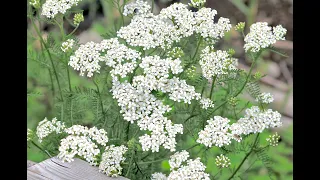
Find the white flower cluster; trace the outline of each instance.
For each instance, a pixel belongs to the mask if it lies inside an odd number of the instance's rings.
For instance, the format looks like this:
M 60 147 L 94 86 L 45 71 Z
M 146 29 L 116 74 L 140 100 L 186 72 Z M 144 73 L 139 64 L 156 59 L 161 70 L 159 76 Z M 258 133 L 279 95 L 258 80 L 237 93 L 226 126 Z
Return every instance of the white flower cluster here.
M 230 159 L 222 154 L 219 156 L 218 155 L 215 162 L 218 167 L 222 168 L 226 168 L 230 166 L 231 165 L 230 160 Z
M 126 16 L 130 15 L 131 14 L 137 15 L 146 14 L 151 11 L 151 6 L 146 2 L 148 1 L 138 0 L 134 1 L 136 2 L 132 2 L 125 5 L 124 8 L 123 15 Z
M 68 39 L 68 40 L 62 43 L 61 50 L 64 52 L 66 52 L 70 50 L 70 48 L 71 50 L 74 44 L 74 40 L 72 39 Z
M 187 164 L 186 166 L 182 165 L 178 170 L 174 171 L 171 172 L 168 177 L 168 180 L 175 180 L 179 179 L 188 180 L 210 180 L 209 175 L 210 174 L 205 173 L 206 166 L 200 161 L 200 158 L 197 158 L 193 160 L 187 160 Z
M 244 117 L 239 119 L 235 124 L 239 124 L 233 126 L 238 126 L 237 130 L 239 134 L 260 133 L 266 128 L 270 128 L 279 127 L 282 125 L 281 118 L 281 114 L 276 111 L 273 111 L 270 109 L 264 111 L 260 110 L 258 106 L 253 106 L 251 107 L 252 108 L 246 109 Z
M 148 56 L 144 58 L 143 57 L 140 67 L 143 68 L 145 76 L 138 76 L 134 77 L 133 82 L 133 86 L 139 90 L 144 91 L 149 93 L 153 90 L 157 90 L 161 91 L 165 93 L 169 93 L 169 98 L 173 100 L 178 102 L 183 101 L 190 104 L 192 99 L 200 99 L 201 94 L 195 92 L 195 88 L 187 84 L 185 80 L 181 80 L 176 77 L 169 79 L 169 68 L 173 74 L 177 74 L 182 72 L 183 70 L 181 65 L 181 61 L 178 59 L 173 60 L 170 58 L 162 59 L 158 56 Z
M 188 37 L 192 35 L 194 31 L 194 26 L 196 22 L 195 21 L 193 12 L 189 10 L 187 5 L 180 3 L 174 3 L 172 4 L 166 8 L 164 8 L 161 10 L 159 15 L 163 21 L 167 22 L 171 22 L 169 23 L 174 26 L 174 31 L 171 32 L 173 36 L 172 38 L 175 40 L 180 40 L 180 38 L 184 37 Z
M 77 155 L 84 158 L 84 159 L 92 165 L 97 165 L 97 156 L 99 155 L 100 151 L 100 150 L 96 144 L 89 138 L 85 136 L 80 136 L 70 135 L 63 139 L 62 138 L 59 148 L 59 154 L 56 156 L 64 162 L 70 162 L 74 161 L 74 156 Z
M 212 108 L 214 107 L 214 104 L 211 99 L 207 98 L 203 98 L 200 100 L 200 104 L 201 104 L 203 109 L 208 109 L 209 107 Z
M 278 127 L 282 125 L 281 118 L 281 114 L 276 111 L 269 109 L 265 111 L 260 110 L 258 106 L 252 106 L 251 108 L 247 109 L 244 117 L 240 118 L 237 122 L 230 125 L 229 123 L 230 121 L 229 119 L 218 116 L 214 116 L 214 121 L 212 118 L 207 121 L 208 123 L 203 130 L 199 132 L 199 137 L 197 140 L 198 143 L 201 143 L 208 147 L 210 147 L 214 145 L 219 147 L 230 144 L 232 139 L 239 142 L 242 140 L 241 134 L 245 134 L 246 135 L 252 133 L 260 133 L 266 128 L 271 128 Z
M 250 32 L 246 35 L 244 39 L 245 43 L 244 48 L 246 52 L 248 51 L 257 52 L 261 49 L 266 48 L 273 44 L 278 40 L 285 40 L 285 35 L 287 30 L 280 25 L 273 27 L 273 31 L 272 32 L 272 27 L 270 25 L 269 27 L 267 22 L 259 22 L 252 24 L 250 28 Z
M 111 73 L 120 75 L 121 77 L 125 77 L 129 73 L 133 72 L 133 71 L 136 66 L 136 62 L 140 57 L 140 52 L 133 50 L 118 42 L 117 38 L 110 39 L 104 40 L 101 43 L 89 42 L 83 45 L 80 45 L 79 49 L 76 50 L 74 55 L 71 56 L 68 64 L 76 70 L 80 71 L 80 75 L 83 76 L 86 71 L 88 77 L 93 76 L 93 71 L 98 73 L 101 67 L 99 64 L 100 61 L 104 61 L 107 66 L 114 68 Z M 106 55 L 102 55 L 103 52 Z
M 228 124 L 230 121 L 229 119 L 221 117 L 222 116 L 214 116 L 214 119 L 210 118 L 208 121 L 207 119 L 208 125 L 206 125 L 204 129 L 199 132 L 199 137 L 196 142 L 203 144 L 208 147 L 215 146 L 221 147 L 221 146 L 230 144 L 233 137 L 231 133 L 228 132 L 230 125 Z
M 94 140 L 99 144 L 103 146 L 105 146 L 108 141 L 107 132 L 103 129 L 99 129 L 95 127 L 93 127 L 89 129 L 88 127 L 80 125 L 74 125 L 69 128 L 65 129 L 65 132 L 69 134 L 69 135 L 84 136 L 85 136 Z
M 268 104 L 274 101 L 274 100 L 273 96 L 269 93 L 262 93 L 258 95 L 256 99 L 256 101 L 261 102 L 267 104 Z
M 46 0 L 42 7 L 42 11 L 41 15 L 43 15 L 47 17 L 48 18 L 54 18 L 56 14 L 61 13 L 61 14 L 65 14 L 67 10 L 71 8 L 73 6 L 78 5 L 78 3 L 82 0 Z
M 198 7 L 200 7 L 207 1 L 205 0 L 191 0 L 191 3 L 188 4 L 191 6 L 200 8 Z
M 151 180 L 210 180 L 209 175 L 210 174 L 205 173 L 206 166 L 200 161 L 200 157 L 193 160 L 191 159 L 187 160 L 189 157 L 189 153 L 184 150 L 180 152 L 177 152 L 173 155 L 171 156 L 169 160 L 170 168 L 171 171 L 168 177 L 164 174 L 158 172 L 153 174 Z M 185 162 L 187 163 L 182 163 Z
M 133 72 L 133 71 L 137 65 L 137 60 L 141 58 L 140 57 L 141 53 L 135 50 L 131 49 L 124 45 L 119 43 L 116 37 L 111 39 L 101 41 L 101 46 L 105 49 L 101 51 L 105 53 L 105 55 L 101 57 L 104 62 L 105 62 L 107 66 L 112 67 L 113 69 L 111 73 L 116 75 L 120 75 L 122 78 Z
M 141 46 L 145 50 L 156 47 L 160 46 L 160 47 L 164 48 L 171 44 L 173 40 L 171 36 L 174 27 L 165 22 L 159 19 L 161 18 L 150 13 L 145 15 L 134 16 L 129 25 L 121 27 L 121 29 L 117 32 L 117 36 L 126 40 L 127 43 L 132 46 Z
M 84 159 L 92 165 L 97 165 L 97 161 L 98 161 L 97 157 L 100 153 L 100 149 L 99 149 L 97 144 L 104 146 L 105 146 L 108 141 L 107 132 L 103 129 L 98 129 L 95 127 L 90 128 L 90 129 L 84 126 L 78 125 L 73 125 L 73 126 L 66 129 L 65 128 L 65 132 L 69 134 L 66 138 L 62 139 L 60 144 L 58 158 L 60 158 L 64 163 L 65 161 L 69 162 L 73 161 L 74 156 L 77 155 L 84 158 Z
M 218 50 L 214 52 L 212 51 L 214 47 L 207 46 L 206 48 L 202 50 L 202 54 L 200 54 L 201 59 L 200 59 L 199 63 L 201 67 L 203 75 L 203 76 L 209 80 L 214 76 L 218 76 L 223 74 L 227 74 L 227 71 L 236 69 L 238 63 L 236 58 L 233 58 L 229 57 L 229 55 L 227 51 Z
M 272 135 L 268 135 L 270 136 L 265 140 L 268 141 L 271 146 L 277 146 L 279 141 L 280 137 L 276 131 L 276 133 Z
M 172 121 L 163 116 L 165 113 L 170 111 L 171 109 L 168 105 L 164 105 L 162 101 L 157 99 L 151 92 L 154 90 L 163 92 L 164 93 L 168 93 L 169 98 L 180 103 L 182 101 L 190 104 L 192 99 L 200 99 L 201 94 L 195 92 L 195 88 L 187 84 L 185 80 L 181 80 L 176 77 L 169 79 L 170 73 L 175 74 L 181 73 L 183 71 L 180 60 L 170 58 L 162 59 L 158 56 L 145 56 L 139 65 L 143 70 L 143 75 L 135 76 L 133 79 L 131 84 L 126 81 L 121 83 L 115 76 L 113 79 L 113 86 L 112 88 L 113 98 L 117 100 L 120 107 L 123 114 L 124 119 L 132 123 L 136 121 L 141 130 L 146 130 L 151 131 L 151 134 L 146 134 L 138 138 L 142 146 L 143 151 L 153 150 L 151 152 L 158 152 L 161 145 L 166 149 L 170 149 L 171 151 L 175 151 L 175 146 L 176 142 L 175 137 L 178 133 L 183 134 L 183 126 L 180 124 L 173 124 Z
M 285 36 L 287 31 L 286 29 L 281 26 L 283 25 L 278 25 L 275 27 L 273 27 L 273 33 L 275 37 L 276 40 L 285 40 L 285 39 L 284 35 Z
M 104 153 L 102 155 L 102 159 L 99 166 L 99 171 L 104 173 L 112 177 L 116 177 L 122 173 L 122 170 L 121 163 L 127 159 L 123 156 L 128 149 L 126 146 L 122 145 L 117 147 L 113 145 L 109 146 L 107 146 Z
M 157 173 L 153 173 L 151 179 L 152 180 L 167 180 L 167 176 L 164 174 L 160 172 L 155 172 Z
M 39 122 L 37 127 L 36 130 L 36 135 L 38 136 L 40 144 L 42 142 L 43 138 L 47 137 L 47 136 L 53 132 L 57 133 L 58 134 L 64 131 L 65 127 L 65 126 L 64 122 L 58 121 L 57 122 L 57 118 L 53 118 L 50 122 L 45 116 L 45 119 Z
M 195 20 L 196 24 L 195 28 L 195 32 L 199 33 L 204 38 L 211 38 L 214 42 L 220 38 L 224 37 L 224 33 L 230 31 L 231 27 L 230 20 L 226 18 L 220 17 L 217 23 L 214 23 L 214 18 L 217 13 L 217 11 L 213 9 L 209 8 L 201 8 L 195 15 Z
M 206 38 L 211 38 L 214 42 L 218 39 L 224 36 L 224 32 L 229 31 L 231 28 L 230 20 L 222 17 L 218 20 L 218 23 L 214 23 L 213 19 L 217 12 L 208 8 L 202 8 L 197 12 L 193 12 L 189 10 L 187 5 L 180 3 L 174 3 L 167 7 L 162 9 L 159 15 L 155 15 L 149 12 L 150 6 L 140 1 L 127 5 L 124 11 L 125 15 L 131 14 L 135 11 L 137 11 L 133 17 L 129 25 L 123 27 L 117 32 L 117 36 L 124 39 L 129 44 L 132 46 L 139 46 L 146 50 L 151 48 L 160 47 L 164 49 L 169 48 L 173 42 L 178 42 L 181 38 L 190 36 L 194 33 L 199 33 Z
M 88 78 L 89 77 L 93 76 L 93 72 L 99 72 L 101 66 L 99 65 L 99 61 L 103 61 L 100 57 L 100 51 L 102 50 L 101 46 L 97 43 L 93 42 L 88 42 L 88 43 L 80 45 L 80 46 L 75 52 L 75 54 L 70 57 L 70 61 L 68 62 L 68 66 L 69 65 L 75 69 L 75 70 L 80 71 L 80 75 L 83 76 L 86 71 L 87 73 Z
M 194 99 L 198 100 L 201 98 L 201 94 L 200 93 L 196 93 L 195 90 L 194 86 L 188 85 L 185 80 L 180 80 L 179 78 L 175 77 L 173 77 L 173 78 L 169 80 L 168 85 L 170 91 L 169 98 L 180 103 L 182 99 L 184 102 L 185 103 L 191 104 L 191 100 Z
M 171 110 L 170 106 L 165 105 L 159 100 L 158 100 L 151 94 L 146 93 L 142 91 L 140 91 L 135 88 L 129 83 L 125 82 L 126 83 L 120 83 L 119 81 L 115 81 L 114 80 L 112 90 L 114 100 L 115 98 L 118 102 L 118 104 L 121 109 L 120 112 L 124 114 L 123 115 L 124 119 L 131 122 L 132 123 L 137 120 L 142 119 L 149 116 L 152 112 L 160 114 L 162 114 Z
M 189 153 L 186 151 L 181 151 L 183 152 L 178 152 L 171 156 L 169 162 L 171 171 L 168 177 L 168 180 L 175 180 L 179 179 L 188 180 L 210 180 L 209 175 L 210 174 L 205 173 L 206 166 L 200 161 L 200 157 L 193 160 L 191 159 L 187 160 L 188 156 L 189 158 Z M 181 163 L 183 162 L 186 161 L 186 166 Z M 172 168 L 171 165 L 175 165 Z M 170 162 L 174 162 L 175 163 L 170 163 Z
M 162 59 L 158 56 L 147 56 L 143 58 L 142 57 L 142 61 L 139 66 L 142 68 L 143 68 L 145 74 L 147 75 L 156 77 L 157 79 L 162 78 L 163 78 L 167 79 L 169 76 L 169 70 L 171 70 L 173 74 L 177 74 L 183 71 L 183 69 L 181 65 L 180 66 L 181 60 L 179 59 L 172 60 L 171 58 L 163 59 Z
M 142 146 L 143 151 L 147 151 L 151 149 L 153 153 L 159 151 L 159 146 L 162 145 L 167 149 L 170 149 L 171 151 L 175 151 L 175 143 L 176 145 L 175 137 L 177 133 L 183 134 L 183 128 L 181 124 L 172 124 L 171 120 L 170 120 L 163 116 L 163 114 L 170 111 L 172 109 L 167 105 L 165 105 L 153 95 L 145 92 L 141 89 L 134 88 L 129 82 L 120 83 L 117 79 L 113 79 L 113 86 L 112 88 L 113 98 L 117 99 L 119 105 L 123 114 L 124 119 L 132 123 L 137 120 L 139 121 L 137 123 L 141 130 L 147 130 L 151 131 L 151 135 L 146 134 L 138 138 Z
M 169 160 L 170 170 L 174 170 L 179 168 L 181 166 L 182 162 L 185 162 L 189 157 L 189 153 L 185 150 L 180 151 L 182 152 L 176 152 L 175 154 L 171 155 Z

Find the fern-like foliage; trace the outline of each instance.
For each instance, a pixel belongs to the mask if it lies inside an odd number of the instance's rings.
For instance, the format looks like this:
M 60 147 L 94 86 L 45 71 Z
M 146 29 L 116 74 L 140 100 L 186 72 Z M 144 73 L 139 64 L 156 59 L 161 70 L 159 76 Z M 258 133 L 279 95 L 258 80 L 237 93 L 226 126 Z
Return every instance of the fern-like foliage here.
M 267 169 L 269 177 L 271 180 L 275 179 L 274 169 L 273 171 L 272 166 L 272 161 L 270 157 L 268 156 L 267 152 L 268 148 L 260 148 L 254 152 L 256 153 L 256 154 L 258 158 L 262 163 L 265 168 Z
M 252 82 L 248 82 L 246 86 L 246 89 L 247 91 L 252 97 L 257 98 L 258 95 L 261 94 L 260 86 L 258 81 L 250 81 Z

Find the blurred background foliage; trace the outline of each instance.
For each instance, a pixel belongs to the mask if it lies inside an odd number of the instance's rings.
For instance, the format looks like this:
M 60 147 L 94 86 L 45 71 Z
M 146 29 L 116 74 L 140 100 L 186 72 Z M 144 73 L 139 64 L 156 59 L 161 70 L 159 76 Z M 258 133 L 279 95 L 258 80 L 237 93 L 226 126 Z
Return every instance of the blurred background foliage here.
M 292 179 L 292 161 L 293 155 L 292 148 L 293 144 L 292 123 L 293 118 L 292 105 L 292 69 L 293 65 L 292 58 L 292 7 L 293 3 L 292 0 L 207 0 L 206 6 L 218 10 L 218 17 L 225 17 L 230 19 L 233 25 L 239 22 L 246 22 L 247 28 L 253 23 L 259 21 L 264 21 L 273 26 L 280 24 L 288 30 L 285 41 L 278 42 L 274 45 L 288 55 L 288 57 L 283 57 L 277 54 L 268 52 L 263 54 L 263 59 L 259 61 L 255 70 L 267 75 L 261 79 L 260 85 L 263 92 L 270 92 L 274 95 L 275 101 L 270 107 L 282 113 L 283 127 L 266 131 L 267 132 L 261 134 L 261 139 L 265 139 L 273 132 L 277 131 L 281 137 L 281 143 L 276 147 L 271 148 L 267 154 L 273 163 L 269 165 L 264 164 L 254 155 L 245 162 L 242 169 L 245 179 L 249 179 L 260 180 L 269 179 L 267 168 L 271 167 L 277 178 L 283 180 Z M 27 47 L 28 51 L 27 72 L 27 124 L 28 128 L 35 130 L 37 123 L 47 117 L 50 119 L 57 115 L 52 106 L 54 99 L 52 98 L 55 91 L 51 89 L 50 79 L 54 78 L 45 64 L 38 62 L 37 53 L 40 49 L 40 42 L 36 39 L 36 35 L 28 19 L 28 42 Z M 116 9 L 110 6 L 109 0 L 84 0 L 79 3 L 78 7 L 84 11 L 84 15 L 85 21 L 81 23 L 75 34 L 81 44 L 90 41 L 98 42 L 107 37 L 115 31 L 114 27 L 120 28 L 118 24 L 120 16 Z M 244 59 L 243 40 L 233 29 L 226 35 L 224 39 L 217 44 L 218 49 L 234 48 L 236 52 L 235 57 L 239 58 L 239 67 L 243 69 L 248 69 L 248 62 Z M 209 158 L 218 156 L 218 148 L 213 148 L 209 151 L 203 151 L 203 147 L 199 146 L 190 150 L 191 156 L 200 156 L 201 152 L 207 157 L 205 161 L 207 166 L 207 171 L 211 174 L 221 173 L 221 175 L 230 173 L 222 173 L 229 170 L 219 171 L 214 162 L 215 158 Z M 89 89 L 95 87 L 91 80 L 80 76 L 70 67 L 72 87 L 85 87 Z M 32 146 L 28 151 L 28 159 L 37 162 L 47 159 L 47 155 Z M 53 25 L 43 23 L 40 27 L 45 39 L 50 32 L 53 38 L 58 36 L 59 29 Z M 180 0 L 155 0 L 155 4 L 154 13 L 157 14 L 163 8 Z M 236 167 L 242 159 L 245 154 L 229 154 L 233 168 Z M 91 125 L 94 119 L 94 115 L 87 112 L 80 123 Z M 169 168 L 168 161 L 163 161 L 160 168 L 165 172 L 169 172 Z M 191 136 L 184 145 L 180 145 L 187 148 L 195 143 Z M 68 33 L 74 29 L 65 23 L 65 28 Z M 64 78 L 65 75 L 60 74 L 59 77 Z M 62 87 L 67 87 L 67 84 L 62 84 Z M 183 4 L 189 1 L 182 0 Z M 245 99 L 251 96 L 244 95 Z M 130 21 L 127 17 L 126 24 Z M 246 171 L 250 166 L 250 170 Z

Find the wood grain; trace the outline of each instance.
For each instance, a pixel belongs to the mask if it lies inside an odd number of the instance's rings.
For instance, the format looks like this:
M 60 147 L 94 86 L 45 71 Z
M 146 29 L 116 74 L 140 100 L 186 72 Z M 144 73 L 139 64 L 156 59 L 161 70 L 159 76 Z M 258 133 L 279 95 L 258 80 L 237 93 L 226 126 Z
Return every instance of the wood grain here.
M 30 180 L 129 180 L 123 177 L 119 177 L 115 178 L 109 177 L 105 174 L 99 172 L 98 167 L 90 166 L 87 162 L 77 158 L 73 162 L 69 163 L 65 162 L 65 163 L 61 162 L 58 158 L 54 157 L 37 164 L 31 166 L 27 168 L 27 179 Z

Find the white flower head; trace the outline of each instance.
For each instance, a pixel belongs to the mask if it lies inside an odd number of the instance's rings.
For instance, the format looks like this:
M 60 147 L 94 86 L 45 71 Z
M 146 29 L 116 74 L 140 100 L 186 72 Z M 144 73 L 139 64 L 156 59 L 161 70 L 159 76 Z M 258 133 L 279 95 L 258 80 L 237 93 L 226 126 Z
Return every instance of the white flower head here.
M 178 169 L 171 172 L 168 177 L 168 180 L 175 180 L 179 179 L 190 180 L 210 180 L 209 175 L 210 174 L 205 173 L 206 166 L 200 161 L 200 158 L 197 158 L 193 160 L 191 159 L 187 160 L 187 165 L 183 165 Z
M 242 128 L 243 134 L 257 133 L 261 133 L 264 129 L 269 128 L 279 127 L 282 126 L 281 118 L 281 114 L 276 111 L 272 111 L 271 109 L 268 109 L 264 111 L 260 110 L 258 106 L 253 106 L 250 108 L 246 109 L 244 117 L 240 118 L 237 122 Z
M 103 60 L 100 57 L 100 52 L 102 49 L 100 45 L 100 44 L 91 41 L 85 44 L 80 45 L 80 46 L 75 52 L 75 54 L 70 57 L 70 61 L 68 62 L 68 66 L 69 65 L 75 69 L 75 70 L 80 71 L 80 75 L 83 76 L 86 71 L 88 77 L 92 77 L 94 72 L 100 73 L 99 72 L 99 71 L 101 67 L 98 63 Z
M 278 40 L 285 40 L 284 36 L 286 33 L 286 29 L 285 29 L 280 25 L 277 26 L 273 28 L 273 32 L 271 27 L 270 25 L 269 27 L 267 22 L 259 22 L 252 24 L 250 28 L 250 32 L 246 35 L 244 39 L 245 43 L 244 48 L 246 52 L 248 51 L 257 52 L 261 49 L 266 48 L 273 44 Z
M 286 29 L 281 26 L 283 25 L 278 25 L 275 27 L 273 27 L 273 33 L 274 35 L 276 40 L 285 40 L 285 36 L 287 31 Z
M 139 0 L 134 1 L 136 2 L 132 2 L 125 5 L 124 8 L 123 15 L 126 16 L 127 16 L 131 14 L 136 15 L 141 15 L 146 14 L 151 11 L 151 6 L 146 2 L 148 1 Z
M 102 61 L 106 63 L 106 65 L 113 68 L 111 75 L 120 75 L 122 78 L 127 76 L 127 74 L 132 73 L 135 68 L 137 64 L 136 62 L 140 57 L 140 52 L 133 50 L 118 42 L 117 38 L 112 38 L 110 39 L 104 40 L 99 43 L 89 42 L 85 44 L 80 46 L 75 52 L 75 54 L 70 57 L 68 64 L 76 70 L 80 71 L 80 75 L 83 76 L 87 72 L 87 77 L 92 77 L 94 72 L 99 73 L 101 67 L 99 63 Z
M 163 21 L 168 22 L 173 25 L 174 29 L 171 32 L 171 39 L 178 41 L 183 37 L 188 37 L 192 35 L 194 31 L 194 27 L 196 23 L 194 19 L 194 13 L 188 9 L 188 6 L 184 4 L 180 3 L 174 3 L 167 7 L 168 8 L 163 8 L 160 12 L 159 16 Z
M 215 161 L 216 165 L 221 168 L 226 168 L 230 166 L 231 165 L 230 160 L 230 159 L 222 154 L 219 156 L 218 155 Z
M 274 101 L 274 100 L 273 96 L 269 93 L 262 93 L 258 95 L 256 99 L 256 101 L 261 102 L 267 104 L 268 104 Z
M 72 39 L 68 39 L 68 40 L 62 43 L 61 50 L 64 52 L 66 52 L 72 49 L 74 45 L 74 42 L 76 42 Z
M 199 137 L 196 142 L 203 144 L 208 147 L 215 146 L 216 146 L 220 147 L 224 145 L 228 145 L 231 143 L 232 135 L 232 134 L 228 132 L 230 125 L 228 124 L 230 121 L 229 119 L 221 117 L 222 116 L 214 116 L 214 119 L 210 118 L 211 119 L 207 120 L 208 123 L 203 130 L 199 132 Z
M 191 4 L 190 2 L 189 5 L 196 8 L 200 8 L 201 7 L 205 4 L 206 0 L 191 0 Z
M 122 171 L 121 163 L 123 163 L 124 162 L 126 158 L 124 156 L 125 152 L 129 149 L 126 146 L 122 145 L 117 147 L 113 145 L 109 146 L 107 146 L 104 153 L 102 155 L 102 159 L 99 166 L 99 171 L 106 174 L 111 177 L 118 177 L 118 175 L 121 175 Z
M 203 98 L 200 100 L 200 104 L 201 104 L 203 109 L 208 109 L 209 107 L 212 108 L 214 107 L 214 105 L 211 99 L 207 98 Z
M 173 170 L 177 169 L 181 166 L 182 162 L 185 162 L 189 157 L 189 153 L 185 150 L 184 150 L 180 152 L 176 152 L 175 154 L 171 155 L 169 160 L 170 170 Z
M 36 134 L 39 139 L 40 144 L 41 143 L 43 139 L 53 132 L 55 132 L 57 135 L 65 130 L 65 126 L 64 122 L 58 121 L 57 122 L 57 118 L 53 118 L 50 122 L 45 116 L 45 119 L 39 122 L 37 127 L 36 130 Z
M 157 173 L 153 173 L 151 179 L 152 180 L 167 180 L 167 176 L 164 174 L 160 172 L 155 172 Z
M 92 165 L 97 165 L 98 158 L 97 160 L 97 158 L 100 153 L 100 150 L 96 144 L 89 138 L 85 136 L 80 136 L 70 135 L 63 139 L 62 138 L 59 148 L 59 154 L 56 156 L 64 162 L 70 162 L 74 161 L 74 158 L 76 155 L 82 157 L 88 162 Z
M 66 138 L 62 139 L 59 148 L 59 152 L 58 157 L 64 162 L 69 162 L 73 161 L 75 156 L 79 156 L 84 158 L 89 163 L 94 166 L 98 164 L 98 156 L 100 153 L 99 145 L 104 147 L 108 141 L 107 132 L 103 129 L 98 129 L 95 127 L 90 128 L 80 125 L 74 125 L 65 129 L 65 133 L 69 134 Z
M 202 71 L 204 77 L 208 79 L 212 79 L 213 76 L 217 76 L 228 73 L 228 70 L 232 70 L 236 69 L 237 63 L 237 59 L 235 58 L 231 58 L 227 51 L 218 50 L 214 52 L 213 51 L 213 47 L 207 46 L 206 48 L 202 50 L 202 54 L 200 55 L 200 59 L 199 63 L 201 67 Z
M 226 32 L 230 31 L 231 27 L 230 20 L 226 18 L 222 17 L 220 17 L 217 23 L 214 23 L 214 18 L 217 13 L 217 11 L 213 9 L 209 8 L 203 8 L 199 9 L 195 14 L 195 20 L 196 24 L 195 28 L 195 32 L 200 34 L 203 38 L 209 38 L 214 42 L 219 39 L 223 37 L 224 37 L 225 32 Z
M 43 15 L 47 17 L 48 18 L 54 18 L 58 13 L 65 14 L 67 10 L 74 6 L 78 5 L 78 3 L 82 0 L 46 0 L 42 7 L 42 11 L 41 15 Z

